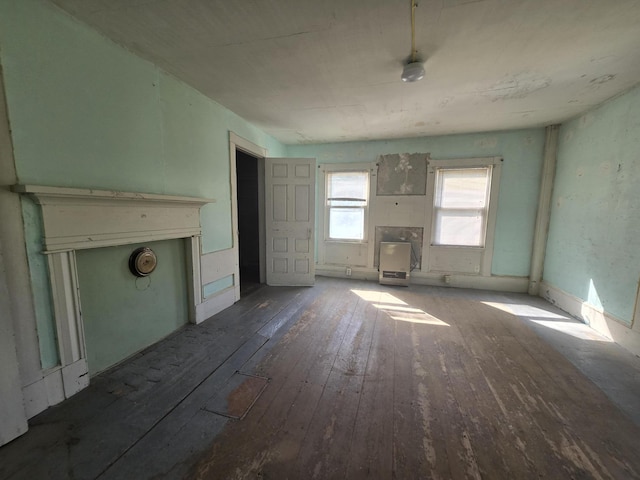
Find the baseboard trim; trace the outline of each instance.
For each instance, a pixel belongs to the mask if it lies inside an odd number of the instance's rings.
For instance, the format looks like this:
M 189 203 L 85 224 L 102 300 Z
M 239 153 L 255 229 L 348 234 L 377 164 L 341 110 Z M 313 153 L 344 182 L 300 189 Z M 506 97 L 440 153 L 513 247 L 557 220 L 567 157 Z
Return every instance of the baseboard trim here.
M 618 318 L 587 303 L 583 300 L 558 288 L 543 281 L 540 285 L 540 296 L 568 313 L 584 322 L 599 333 L 612 340 L 636 355 L 640 355 L 640 332 L 630 327 Z
M 41 371 L 42 377 L 36 381 L 23 387 L 22 390 L 24 401 L 26 415 L 28 419 L 74 395 L 89 385 L 89 378 L 86 360 L 83 358 L 69 365 L 62 367 L 56 367 L 49 370 Z
M 351 274 L 349 277 L 346 273 L 346 267 L 337 265 L 316 265 L 315 272 L 316 276 L 320 276 L 336 278 L 351 278 L 361 280 L 377 280 L 378 276 L 377 270 L 363 267 L 351 267 Z
M 27 418 L 31 418 L 50 407 L 55 405 L 61 402 L 65 399 L 62 373 L 62 369 L 58 367 L 51 370 L 42 372 L 42 378 L 30 384 L 23 387 L 23 393 Z
M 456 274 L 449 274 L 425 273 L 417 272 L 412 274 L 411 279 L 412 283 L 425 285 L 475 289 L 519 293 L 527 293 L 529 277 L 503 276 L 487 276 Z
M 521 293 L 528 292 L 528 277 L 506 276 L 487 276 L 456 274 L 445 275 L 438 273 L 411 272 L 410 279 L 410 284 L 477 289 Z M 361 267 L 351 267 L 351 276 L 346 276 L 346 266 L 330 265 L 316 265 L 316 275 L 337 278 L 349 278 L 374 281 L 378 281 L 378 273 L 377 269 Z
M 196 305 L 196 324 L 202 323 L 205 320 L 231 306 L 235 303 L 235 287 L 231 286 L 226 289 L 221 291 L 210 297 L 200 304 Z

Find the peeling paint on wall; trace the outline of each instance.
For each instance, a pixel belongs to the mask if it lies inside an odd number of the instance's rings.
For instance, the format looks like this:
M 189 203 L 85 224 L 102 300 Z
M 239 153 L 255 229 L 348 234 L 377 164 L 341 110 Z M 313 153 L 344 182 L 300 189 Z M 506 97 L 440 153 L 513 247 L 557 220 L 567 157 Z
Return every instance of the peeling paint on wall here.
M 378 158 L 377 191 L 377 195 L 381 196 L 388 195 L 426 195 L 426 176 L 429 154 L 413 153 L 415 154 L 403 153 L 402 154 L 380 155 Z

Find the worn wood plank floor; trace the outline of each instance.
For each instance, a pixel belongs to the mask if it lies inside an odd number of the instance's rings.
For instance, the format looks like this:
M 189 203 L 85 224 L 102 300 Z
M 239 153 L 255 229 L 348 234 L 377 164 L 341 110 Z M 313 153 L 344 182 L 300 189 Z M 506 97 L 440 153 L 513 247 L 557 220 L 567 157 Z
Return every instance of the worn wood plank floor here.
M 383 287 L 372 283 L 332 281 L 318 294 L 295 325 L 254 371 L 271 379 L 271 383 L 244 420 L 229 424 L 189 474 L 192 479 L 298 479 L 302 478 L 451 479 L 499 479 L 560 478 L 626 479 L 640 478 L 640 431 L 594 384 L 517 317 L 493 306 L 499 295 L 417 287 L 408 289 Z
M 572 337 L 525 319 L 559 320 L 564 329 L 571 321 L 541 299 L 520 295 L 415 286 L 408 288 L 385 287 L 371 282 L 318 278 L 314 288 L 262 288 L 201 325 L 188 327 L 91 381 L 90 388 L 31 420 L 29 433 L 0 449 L 0 479 L 279 479 L 478 479 L 631 479 L 640 477 L 640 359 L 590 332 Z M 216 413 L 238 372 L 270 378 L 266 388 L 243 420 L 231 420 Z M 619 410 L 602 389 L 627 412 Z M 600 388 L 578 369 L 586 371 Z

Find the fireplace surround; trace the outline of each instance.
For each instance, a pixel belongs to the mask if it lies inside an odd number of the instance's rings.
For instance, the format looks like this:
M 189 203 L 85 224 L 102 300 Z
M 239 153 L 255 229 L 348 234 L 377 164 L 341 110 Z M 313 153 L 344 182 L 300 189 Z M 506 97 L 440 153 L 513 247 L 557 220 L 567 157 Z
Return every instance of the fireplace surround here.
M 105 247 L 171 239 L 185 239 L 186 250 L 185 255 L 187 265 L 189 318 L 191 322 L 197 323 L 196 307 L 202 303 L 202 283 L 200 270 L 201 242 L 200 209 L 204 204 L 216 202 L 212 199 L 104 190 L 70 188 L 34 185 L 16 185 L 11 188 L 16 193 L 28 195 L 40 206 L 44 233 L 44 254 L 47 258 L 60 365 L 45 372 L 44 379 L 48 389 L 57 391 L 59 397 L 67 398 L 89 385 L 89 380 L 80 296 L 75 254 L 77 250 Z

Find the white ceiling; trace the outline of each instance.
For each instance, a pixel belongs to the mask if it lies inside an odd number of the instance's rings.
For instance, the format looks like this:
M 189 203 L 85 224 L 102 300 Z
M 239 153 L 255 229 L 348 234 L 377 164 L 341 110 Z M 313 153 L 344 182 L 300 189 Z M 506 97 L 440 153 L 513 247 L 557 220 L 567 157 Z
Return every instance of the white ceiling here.
M 404 84 L 399 77 L 411 50 L 410 0 L 134 0 L 51 0 L 66 11 L 132 51 L 154 63 L 287 144 L 391 138 L 510 129 L 552 124 L 571 118 L 640 82 L 640 0 L 420 0 L 416 12 L 416 42 L 420 57 L 425 60 L 426 78 L 418 83 Z

